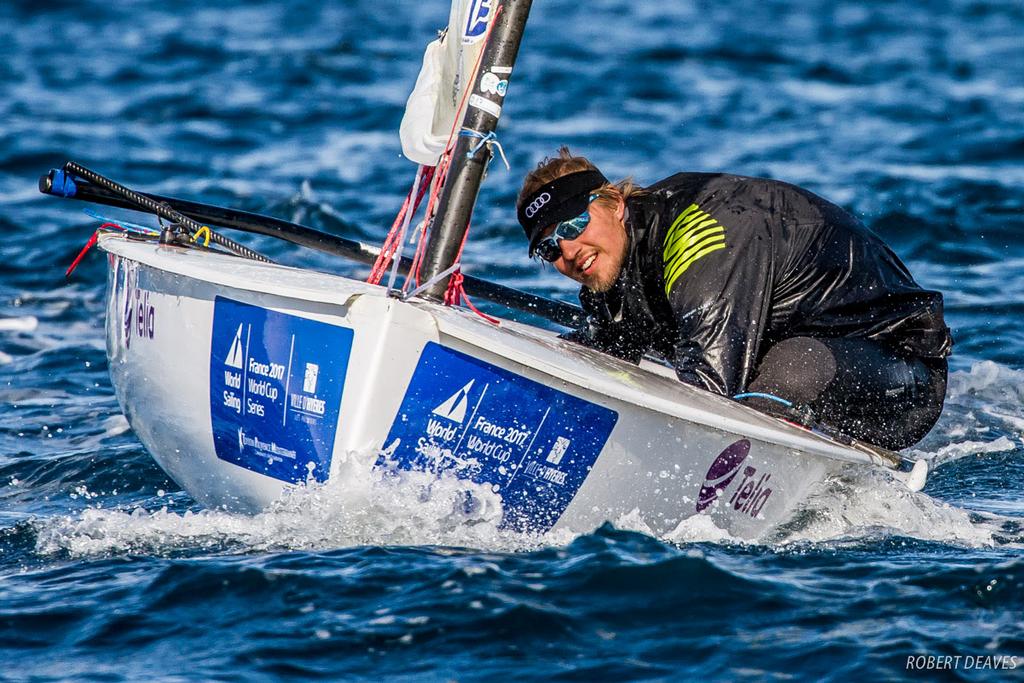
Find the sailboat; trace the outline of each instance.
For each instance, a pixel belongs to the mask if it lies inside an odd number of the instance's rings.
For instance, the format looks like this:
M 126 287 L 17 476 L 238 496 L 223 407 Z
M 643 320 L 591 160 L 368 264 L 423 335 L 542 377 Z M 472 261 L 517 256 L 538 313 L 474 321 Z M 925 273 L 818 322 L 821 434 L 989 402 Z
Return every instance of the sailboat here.
M 923 486 L 927 467 L 890 452 L 754 411 L 735 401 L 680 383 L 666 364 L 647 358 L 637 366 L 563 340 L 556 331 L 451 305 L 464 292 L 566 327 L 579 322 L 579 309 L 461 274 L 460 254 L 484 171 L 499 149 L 494 137 L 531 4 L 529 0 L 454 0 L 447 30 L 428 50 L 402 129 L 404 152 L 421 164 L 394 237 L 382 250 L 265 216 L 137 192 L 72 162 L 40 179 L 42 192 L 153 213 L 161 218 L 162 230 L 101 229 L 97 243 L 107 256 L 106 340 L 111 376 L 121 407 L 137 437 L 169 476 L 204 506 L 246 513 L 262 511 L 292 488 L 319 485 L 341 476 L 341 464 L 349 453 L 376 453 L 366 467 L 423 472 L 466 482 L 467 495 L 489 495 L 500 502 L 503 527 L 538 535 L 561 529 L 584 532 L 628 514 L 637 514 L 654 533 L 665 534 L 701 514 L 736 538 L 757 539 L 790 518 L 820 482 L 851 467 L 884 469 L 916 491 Z M 386 284 L 276 264 L 221 234 L 224 228 L 255 232 L 369 263 Z M 412 224 L 413 204 L 420 191 L 432 197 L 424 220 Z M 400 251 L 414 230 L 421 229 L 420 251 L 410 260 Z

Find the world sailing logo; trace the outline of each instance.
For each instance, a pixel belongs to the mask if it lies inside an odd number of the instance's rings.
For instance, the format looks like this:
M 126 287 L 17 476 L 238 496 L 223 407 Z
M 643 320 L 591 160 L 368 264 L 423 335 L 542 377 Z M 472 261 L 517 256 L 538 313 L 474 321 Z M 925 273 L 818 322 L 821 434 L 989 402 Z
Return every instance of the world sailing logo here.
M 492 6 L 493 0 L 470 0 L 468 8 L 467 19 L 463 36 L 463 44 L 469 44 L 474 43 L 483 38 L 487 28 L 488 23 L 492 16 Z
M 243 355 L 242 332 L 244 323 L 240 323 L 235 335 L 227 357 L 225 361 L 225 365 L 237 369 L 243 369 Z

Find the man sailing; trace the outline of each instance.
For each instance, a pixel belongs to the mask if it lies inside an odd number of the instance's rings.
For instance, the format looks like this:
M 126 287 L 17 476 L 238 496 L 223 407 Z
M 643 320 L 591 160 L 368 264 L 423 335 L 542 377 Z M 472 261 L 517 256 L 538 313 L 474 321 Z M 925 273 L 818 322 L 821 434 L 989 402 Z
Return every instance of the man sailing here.
M 580 299 L 589 322 L 568 337 L 578 342 L 636 363 L 648 351 L 658 352 L 672 363 L 680 380 L 722 395 L 743 397 L 749 404 L 767 412 L 809 415 L 849 436 L 893 450 L 917 443 L 937 421 L 944 401 L 951 337 L 943 318 L 942 294 L 920 288 L 894 253 L 856 218 L 829 202 L 801 188 L 778 181 L 715 173 L 679 173 L 643 189 L 626 180 L 612 185 L 590 161 L 563 148 L 527 175 L 517 201 L 518 217 L 529 241 L 529 254 L 551 262 L 559 272 L 581 283 Z

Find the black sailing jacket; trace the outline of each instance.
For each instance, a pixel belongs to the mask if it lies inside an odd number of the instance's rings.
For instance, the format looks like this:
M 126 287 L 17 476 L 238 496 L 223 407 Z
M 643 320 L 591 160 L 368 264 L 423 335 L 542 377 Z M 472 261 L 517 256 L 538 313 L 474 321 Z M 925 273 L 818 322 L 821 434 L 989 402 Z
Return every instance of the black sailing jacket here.
M 599 295 L 583 287 L 579 296 L 589 323 L 568 337 L 636 363 L 649 350 L 670 360 L 681 380 L 727 396 L 746 390 L 764 353 L 777 341 L 796 336 L 862 338 L 876 340 L 909 357 L 940 358 L 948 355 L 953 341 L 944 322 L 941 293 L 919 288 L 902 262 L 877 236 L 844 210 L 803 189 L 778 181 L 722 174 L 680 173 L 649 187 L 646 194 L 629 198 L 626 222 L 630 248 L 622 271 L 611 291 Z

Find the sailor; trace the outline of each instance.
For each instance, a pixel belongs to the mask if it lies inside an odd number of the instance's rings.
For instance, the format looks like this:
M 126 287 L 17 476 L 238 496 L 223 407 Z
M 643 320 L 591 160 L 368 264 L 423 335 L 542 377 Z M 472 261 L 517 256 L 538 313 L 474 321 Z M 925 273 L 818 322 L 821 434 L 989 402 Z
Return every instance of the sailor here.
M 635 363 L 649 351 L 667 358 L 681 381 L 726 396 L 737 397 L 760 410 L 824 424 L 848 436 L 886 448 L 901 449 L 918 442 L 936 422 L 943 406 L 952 338 L 944 321 L 942 293 L 922 289 L 890 248 L 853 216 L 807 190 L 779 181 L 717 173 L 679 173 L 643 189 L 627 179 L 612 185 L 590 161 L 562 147 L 555 158 L 545 159 L 526 176 L 517 202 L 518 218 L 529 240 L 529 254 L 552 263 L 559 272 L 581 284 L 580 299 L 588 321 L 568 338 Z

